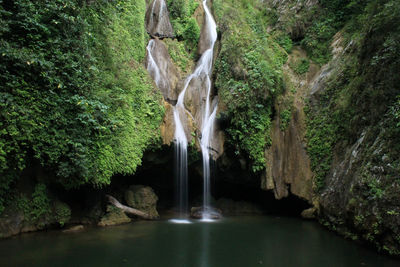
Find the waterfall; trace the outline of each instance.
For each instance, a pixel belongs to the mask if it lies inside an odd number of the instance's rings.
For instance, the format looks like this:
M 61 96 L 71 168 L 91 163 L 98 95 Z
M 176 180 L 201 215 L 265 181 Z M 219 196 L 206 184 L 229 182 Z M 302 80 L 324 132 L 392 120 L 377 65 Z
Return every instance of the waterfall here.
M 162 88 L 166 86 L 169 88 L 169 84 L 166 81 L 165 77 L 162 75 L 159 67 L 155 61 L 153 56 L 152 53 L 155 46 L 155 42 L 154 39 L 151 39 L 148 44 L 146 48 L 147 50 L 147 70 L 152 78 L 156 84 L 158 88 Z
M 207 67 L 208 71 L 207 76 L 207 80 L 208 88 L 203 121 L 202 126 L 201 149 L 202 151 L 203 161 L 203 219 L 205 220 L 209 219 L 210 195 L 210 158 L 209 147 L 211 146 L 211 142 L 213 133 L 213 128 L 217 109 L 217 105 L 215 105 L 212 112 L 210 113 L 211 108 L 210 104 L 211 86 L 211 74 L 213 57 L 213 53 L 214 47 L 217 37 L 216 24 L 207 5 L 207 0 L 203 0 L 203 5 L 206 15 L 206 23 L 207 31 L 210 36 L 210 48 L 205 52 L 209 58 L 207 61 L 208 66 Z
M 186 78 L 183 89 L 178 96 L 177 102 L 173 109 L 173 113 L 175 124 L 175 171 L 177 182 L 177 197 L 180 216 L 180 220 L 174 220 L 177 222 L 188 222 L 184 220 L 188 210 L 188 201 L 187 152 L 188 142 L 185 131 L 186 124 L 182 123 L 187 121 L 187 115 L 190 114 L 186 109 L 184 104 L 185 94 L 190 84 L 193 79 L 199 79 L 203 81 L 206 86 L 205 90 L 207 94 L 204 102 L 201 103 L 201 121 L 196 121 L 201 131 L 200 147 L 201 147 L 203 162 L 203 219 L 205 220 L 209 219 L 210 197 L 210 160 L 211 158 L 209 149 L 213 135 L 213 128 L 217 110 L 217 105 L 216 101 L 211 101 L 211 94 L 212 84 L 211 80 L 214 52 L 214 47 L 217 37 L 216 24 L 207 5 L 207 0 L 203 0 L 203 7 L 205 11 L 205 20 L 203 32 L 201 37 L 209 41 L 205 50 L 197 63 L 195 70 Z M 165 85 L 166 79 L 162 74 L 159 67 L 155 61 L 152 54 L 154 46 L 154 40 L 151 39 L 147 47 L 148 54 L 147 69 L 150 74 L 159 88 Z M 153 1 L 152 12 L 156 1 Z
M 206 211 L 209 210 L 210 204 L 210 157 L 209 148 L 211 144 L 214 123 L 217 109 L 217 105 L 211 106 L 211 79 L 214 47 L 217 37 L 216 24 L 207 5 L 207 0 L 203 0 L 203 5 L 206 15 L 205 25 L 206 29 L 205 33 L 209 41 L 209 45 L 202 55 L 195 70 L 186 80 L 184 88 L 178 97 L 178 101 L 174 111 L 174 115 L 176 126 L 175 136 L 178 142 L 178 137 L 179 131 L 183 131 L 182 124 L 180 120 L 179 110 L 185 115 L 184 101 L 184 97 L 187 89 L 190 83 L 193 78 L 198 78 L 201 76 L 205 77 L 207 82 L 207 94 L 205 103 L 202 108 L 203 112 L 200 146 L 202 151 L 203 163 L 203 219 L 209 219 L 209 213 Z M 187 142 L 186 137 L 185 140 Z

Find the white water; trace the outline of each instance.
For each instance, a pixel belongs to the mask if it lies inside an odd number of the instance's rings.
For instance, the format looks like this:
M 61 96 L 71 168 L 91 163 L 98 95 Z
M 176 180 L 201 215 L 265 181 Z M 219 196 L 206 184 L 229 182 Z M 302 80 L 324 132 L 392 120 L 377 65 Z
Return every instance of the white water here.
M 155 41 L 156 40 L 152 39 L 149 42 L 147 48 L 146 46 L 147 52 L 147 70 L 159 89 L 164 88 L 167 86 L 169 90 L 169 84 L 162 73 L 161 72 L 159 67 L 153 57 L 152 53 L 154 49 L 155 45 Z
M 204 75 L 207 82 L 207 93 L 206 102 L 203 107 L 203 113 L 200 144 L 202 152 L 203 162 L 203 221 L 209 219 L 209 215 L 207 211 L 210 206 L 210 155 L 209 148 L 211 144 L 214 123 L 217 109 L 217 105 L 214 106 L 212 111 L 210 98 L 211 92 L 211 75 L 213 59 L 213 53 L 214 47 L 217 37 L 216 24 L 207 5 L 207 0 L 203 0 L 203 5 L 206 15 L 206 19 L 204 27 L 207 27 L 205 33 L 209 35 L 204 38 L 208 38 L 209 42 L 208 49 L 204 51 L 200 59 L 194 72 L 186 80 L 184 88 L 178 97 L 178 101 L 174 111 L 174 115 L 176 126 L 175 137 L 178 143 L 181 140 L 187 142 L 183 129 L 179 114 L 179 110 L 181 114 L 185 114 L 184 101 L 184 97 L 187 89 L 192 79 L 197 78 Z
M 210 113 L 211 108 L 210 104 L 211 84 L 211 78 L 210 78 L 212 67 L 213 53 L 214 47 L 217 37 L 216 24 L 207 5 L 207 0 L 203 0 L 203 5 L 206 15 L 206 22 L 205 27 L 207 27 L 207 32 L 209 33 L 210 43 L 210 47 L 205 53 L 209 57 L 207 60 L 207 74 L 208 88 L 204 116 L 202 126 L 202 130 L 201 147 L 203 159 L 203 220 L 209 220 L 209 214 L 207 211 L 210 206 L 210 155 L 209 148 L 211 145 L 211 141 L 213 133 L 214 122 L 216 117 L 217 105 L 214 107 L 212 112 Z
M 212 108 L 211 93 L 212 84 L 211 79 L 214 47 L 217 37 L 216 24 L 207 5 L 207 0 L 203 0 L 203 6 L 206 16 L 204 27 L 207 29 L 203 32 L 208 36 L 201 36 L 209 41 L 208 47 L 204 52 L 198 62 L 196 68 L 192 74 L 188 76 L 185 82 L 184 87 L 178 97 L 177 103 L 173 110 L 175 125 L 175 152 L 178 199 L 178 203 L 180 215 L 180 219 L 183 219 L 188 210 L 187 151 L 188 142 L 182 121 L 187 121 L 181 119 L 187 117 L 187 112 L 184 105 L 185 94 L 192 79 L 201 77 L 206 79 L 207 84 L 207 95 L 205 103 L 202 106 L 203 116 L 201 124 L 201 138 L 200 143 L 203 159 L 203 177 L 204 181 L 203 190 L 203 220 L 207 221 L 210 215 L 206 212 L 210 206 L 210 155 L 209 148 L 211 145 L 214 123 L 217 110 L 217 103 Z M 150 74 L 159 88 L 165 84 L 166 80 L 162 75 L 151 53 L 154 46 L 154 40 L 151 39 L 147 47 L 148 55 L 148 64 L 147 68 Z M 154 8 L 156 0 L 153 2 L 152 12 Z

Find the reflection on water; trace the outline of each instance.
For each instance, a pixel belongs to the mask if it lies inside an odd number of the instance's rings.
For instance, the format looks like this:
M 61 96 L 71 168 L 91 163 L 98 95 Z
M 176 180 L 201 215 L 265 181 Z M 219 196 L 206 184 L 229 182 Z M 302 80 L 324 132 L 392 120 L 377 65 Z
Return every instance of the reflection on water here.
M 127 225 L 105 228 L 94 228 L 78 233 L 68 233 L 55 232 L 28 234 L 0 241 L 0 266 L 133 266 L 137 267 L 146 266 L 170 266 L 211 267 L 284 266 L 381 266 L 385 267 L 400 266 L 400 261 L 380 255 L 353 242 L 348 241 L 322 228 L 316 223 L 293 218 L 265 217 L 237 217 L 228 218 L 212 223 L 205 223 L 193 220 L 191 224 L 175 224 L 167 221 L 145 222 L 137 222 Z
M 201 252 L 199 262 L 200 262 L 200 266 L 205 267 L 210 266 L 209 259 L 209 249 L 210 245 L 209 236 L 209 225 L 205 223 L 201 230 Z

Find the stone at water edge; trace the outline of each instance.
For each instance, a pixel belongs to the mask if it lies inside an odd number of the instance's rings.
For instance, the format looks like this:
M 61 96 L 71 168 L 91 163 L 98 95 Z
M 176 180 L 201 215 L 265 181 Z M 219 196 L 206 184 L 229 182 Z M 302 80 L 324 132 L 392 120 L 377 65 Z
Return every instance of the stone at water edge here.
M 202 207 L 192 207 L 191 209 L 190 216 L 191 218 L 198 219 L 202 219 L 205 212 L 207 212 L 208 216 L 208 219 L 213 219 L 213 220 L 222 218 L 222 211 L 216 208 L 211 208 L 205 209 Z
M 109 205 L 107 207 L 107 213 L 103 216 L 98 224 L 98 226 L 107 226 L 123 224 L 131 222 L 131 220 L 124 212 L 124 211 L 116 207 Z
M 154 192 L 152 188 L 148 186 L 138 185 L 131 185 L 128 190 L 125 191 L 125 200 L 127 204 L 131 207 L 139 210 L 146 213 L 155 218 L 160 217 L 157 211 L 156 206 L 158 199 L 157 195 Z
M 84 226 L 82 225 L 74 225 L 76 226 L 72 226 L 62 231 L 64 233 L 71 233 L 80 231 L 84 229 Z
M 317 214 L 317 208 L 315 207 L 311 207 L 313 208 L 306 209 L 302 211 L 301 216 L 302 218 L 307 219 L 315 219 Z

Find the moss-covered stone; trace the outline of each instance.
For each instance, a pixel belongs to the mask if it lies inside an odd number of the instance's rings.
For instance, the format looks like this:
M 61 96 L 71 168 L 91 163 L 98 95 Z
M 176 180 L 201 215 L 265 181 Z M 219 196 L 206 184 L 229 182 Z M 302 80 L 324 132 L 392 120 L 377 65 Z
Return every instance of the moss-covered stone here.
M 157 195 L 156 195 L 151 187 L 140 185 L 132 185 L 125 193 L 125 201 L 129 206 L 147 213 L 151 216 L 155 218 L 159 217 L 156 207 L 158 199 Z
M 114 225 L 125 224 L 131 222 L 131 219 L 120 209 L 114 206 L 108 205 L 107 208 L 106 213 L 101 219 L 98 224 L 98 226 L 110 226 Z

